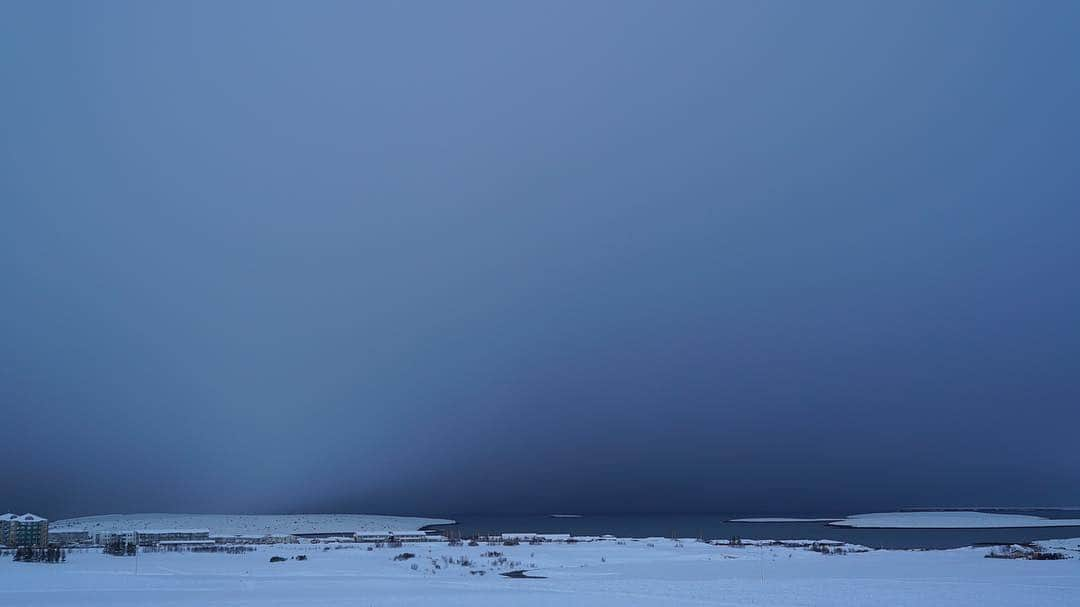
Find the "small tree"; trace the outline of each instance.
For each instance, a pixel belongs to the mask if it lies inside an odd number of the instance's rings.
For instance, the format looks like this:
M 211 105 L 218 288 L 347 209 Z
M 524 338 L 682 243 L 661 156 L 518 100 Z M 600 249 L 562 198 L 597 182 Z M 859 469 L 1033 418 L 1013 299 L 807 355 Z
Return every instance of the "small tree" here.
M 136 556 L 137 545 L 127 541 L 119 537 L 114 537 L 104 546 L 103 553 L 112 556 Z
M 64 550 L 55 545 L 50 545 L 46 547 L 28 546 L 22 546 L 17 548 L 14 553 L 14 560 L 21 562 L 33 562 L 58 563 L 66 561 L 66 554 Z

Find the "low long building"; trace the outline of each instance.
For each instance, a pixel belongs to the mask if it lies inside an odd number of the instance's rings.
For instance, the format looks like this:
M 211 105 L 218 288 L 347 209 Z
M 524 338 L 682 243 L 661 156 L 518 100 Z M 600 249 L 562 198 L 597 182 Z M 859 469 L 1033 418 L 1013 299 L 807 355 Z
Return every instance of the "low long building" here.
M 564 542 L 572 538 L 570 534 L 546 534 L 527 532 L 529 533 L 502 533 L 499 538 L 504 541 L 537 541 Z
M 405 531 L 384 531 L 358 532 L 354 534 L 354 540 L 358 542 L 419 542 L 428 541 L 432 537 L 423 531 L 407 530 Z
M 329 532 L 325 531 L 317 532 L 297 532 L 290 534 L 297 538 L 312 539 L 320 539 L 342 537 L 347 537 L 354 534 L 350 531 L 343 530 L 341 531 L 335 531 Z
M 210 538 L 205 540 L 193 540 L 163 541 L 158 542 L 157 547 L 162 548 L 176 550 L 180 550 L 188 548 L 207 546 L 215 546 L 216 542 Z
M 212 535 L 209 538 L 220 544 L 270 544 L 293 543 L 298 542 L 297 538 L 291 535 L 279 534 L 257 535 L 233 534 L 234 535 L 222 534 Z
M 210 534 L 210 529 L 174 529 L 170 530 L 138 530 L 131 532 L 132 541 L 140 546 L 153 546 L 163 542 L 200 541 L 211 541 L 209 536 Z
M 209 529 L 154 529 L 150 530 L 114 531 L 98 532 L 93 534 L 93 543 L 100 545 L 107 545 L 114 542 L 130 543 L 142 546 L 155 546 L 165 542 L 180 542 L 191 541 L 212 542 Z
M 48 533 L 48 543 L 59 546 L 66 546 L 89 542 L 90 538 L 90 533 L 86 530 L 81 530 L 65 529 L 57 531 L 50 530 Z

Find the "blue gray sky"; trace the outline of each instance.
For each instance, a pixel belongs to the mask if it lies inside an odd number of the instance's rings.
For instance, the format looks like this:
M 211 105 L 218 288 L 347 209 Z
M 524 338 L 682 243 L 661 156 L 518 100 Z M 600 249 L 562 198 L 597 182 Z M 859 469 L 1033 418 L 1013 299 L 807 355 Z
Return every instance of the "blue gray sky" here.
M 1060 504 L 1080 502 L 1080 322 L 1080 69 L 1080 4 L 1069 2 L 32 2 L 0 3 L 0 376 L 5 508 L 57 516 L 132 511 L 570 512 L 851 511 L 930 503 Z

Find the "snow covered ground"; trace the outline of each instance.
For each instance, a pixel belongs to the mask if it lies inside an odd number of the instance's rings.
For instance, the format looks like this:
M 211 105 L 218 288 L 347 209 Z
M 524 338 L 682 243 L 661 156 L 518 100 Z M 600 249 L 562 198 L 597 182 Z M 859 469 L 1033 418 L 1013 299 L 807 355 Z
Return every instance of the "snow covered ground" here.
M 862 528 L 954 528 L 958 529 L 971 528 L 1003 528 L 1080 526 L 1080 519 L 1051 519 L 1035 516 L 973 512 L 940 511 L 942 512 L 901 512 L 860 514 L 829 523 L 832 526 Z
M 425 525 L 453 523 L 445 519 L 374 515 L 338 514 L 255 515 L 177 514 L 146 513 L 142 514 L 119 514 L 90 516 L 50 522 L 50 531 L 61 531 L 67 529 L 86 530 L 91 533 L 159 529 L 209 529 L 212 534 L 232 534 L 251 535 L 305 533 L 324 533 L 415 530 Z
M 137 557 L 108 557 L 97 551 L 73 551 L 64 564 L 13 563 L 9 557 L 0 561 L 0 605 L 27 607 L 133 605 L 210 606 L 389 605 L 525 605 L 767 605 L 771 606 L 962 605 L 985 607 L 1012 605 L 1072 605 L 1080 592 L 1080 539 L 1044 542 L 1073 558 L 1059 561 L 1004 560 L 983 558 L 990 548 L 969 548 L 941 551 L 872 551 L 825 555 L 802 548 L 755 543 L 744 547 L 710 545 L 689 540 L 645 539 L 507 546 L 450 546 L 446 543 L 407 544 L 402 548 L 371 548 L 363 544 L 343 544 L 340 549 L 314 544 L 263 546 L 245 554 L 145 553 Z M 497 573 L 523 568 L 544 579 L 510 579 Z M 395 560 L 403 551 L 417 555 L 411 559 Z M 270 563 L 270 556 L 284 556 L 285 562 Z

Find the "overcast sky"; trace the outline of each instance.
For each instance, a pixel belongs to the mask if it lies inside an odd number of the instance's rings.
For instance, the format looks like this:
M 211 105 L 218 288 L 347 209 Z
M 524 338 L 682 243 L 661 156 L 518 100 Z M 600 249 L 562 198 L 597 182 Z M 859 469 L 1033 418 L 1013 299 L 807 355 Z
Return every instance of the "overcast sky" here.
M 1059 504 L 1080 502 L 1080 68 L 1080 3 L 1014 1 L 934 2 L 5 2 L 0 5 L 0 449 L 4 470 L 0 509 L 59 516 L 133 511 L 325 511 L 407 513 L 862 510 L 931 503 Z

